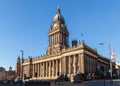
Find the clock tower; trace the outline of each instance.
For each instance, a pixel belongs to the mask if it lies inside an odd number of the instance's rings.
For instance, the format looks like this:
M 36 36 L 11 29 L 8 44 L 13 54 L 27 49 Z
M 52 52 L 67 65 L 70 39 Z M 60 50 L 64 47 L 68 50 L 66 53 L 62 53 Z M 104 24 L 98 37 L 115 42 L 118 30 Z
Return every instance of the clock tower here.
M 63 47 L 69 47 L 69 33 L 67 29 L 67 27 L 65 23 L 64 17 L 61 15 L 60 8 L 57 8 L 55 16 L 54 15 L 53 19 L 50 29 L 48 33 L 49 39 L 49 45 L 47 51 L 47 55 L 50 55 L 60 53 L 60 51 L 61 51 Z

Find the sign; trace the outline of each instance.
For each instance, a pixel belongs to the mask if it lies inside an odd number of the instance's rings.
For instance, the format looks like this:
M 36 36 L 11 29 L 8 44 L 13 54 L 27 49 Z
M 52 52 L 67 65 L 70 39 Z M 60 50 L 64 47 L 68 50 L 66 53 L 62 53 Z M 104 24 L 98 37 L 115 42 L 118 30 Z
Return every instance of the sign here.
M 115 62 L 115 53 L 113 49 L 111 52 L 110 58 L 111 60 L 111 62 Z

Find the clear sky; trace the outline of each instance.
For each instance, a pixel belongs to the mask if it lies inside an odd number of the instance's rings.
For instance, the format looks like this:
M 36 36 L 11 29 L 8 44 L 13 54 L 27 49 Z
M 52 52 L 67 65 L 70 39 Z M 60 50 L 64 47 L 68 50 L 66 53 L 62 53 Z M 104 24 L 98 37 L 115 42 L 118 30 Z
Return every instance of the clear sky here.
M 29 56 L 37 56 L 45 54 L 48 44 L 48 31 L 52 22 L 52 20 L 56 12 L 57 7 L 59 6 L 61 10 L 61 14 L 62 14 L 65 20 L 68 29 L 70 34 L 69 39 L 71 45 L 71 40 L 74 39 L 81 40 L 81 35 L 83 32 L 83 37 L 86 43 L 87 44 L 93 48 L 97 48 L 98 53 L 99 53 L 104 56 L 109 57 L 108 48 L 108 43 L 110 43 L 111 49 L 115 50 L 116 57 L 116 61 L 120 61 L 120 9 L 120 0 L 0 0 L 0 66 L 2 66 L 8 69 L 10 65 L 11 66 L 15 69 L 16 60 L 19 54 L 21 57 L 21 53 L 20 50 L 24 50 L 24 58 L 26 58 Z M 98 44 L 101 43 L 101 42 L 105 44 L 101 46 Z

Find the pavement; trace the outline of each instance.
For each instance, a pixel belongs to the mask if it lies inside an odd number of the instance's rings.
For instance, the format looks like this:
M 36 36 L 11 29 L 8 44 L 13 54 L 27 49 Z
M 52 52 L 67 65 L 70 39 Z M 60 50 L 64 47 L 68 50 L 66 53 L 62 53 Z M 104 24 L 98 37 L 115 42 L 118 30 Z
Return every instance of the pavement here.
M 57 82 L 56 86 L 120 86 L 120 79 L 115 79 L 113 80 L 95 80 L 89 81 L 85 81 L 81 83 L 74 83 L 66 82 L 60 83 L 58 84 Z
M 78 85 L 72 85 L 75 86 L 120 86 L 120 79 L 116 79 L 112 80 L 97 80 L 89 81 L 85 81 L 82 83 Z
M 96 80 L 88 81 L 84 81 L 80 83 L 77 83 L 65 82 L 56 83 L 54 86 L 120 86 L 120 79 L 114 79 L 111 81 L 111 85 L 110 82 L 110 80 Z M 21 86 L 23 85 L 11 84 L 0 84 L 0 86 Z M 52 84 L 51 86 L 53 86 Z

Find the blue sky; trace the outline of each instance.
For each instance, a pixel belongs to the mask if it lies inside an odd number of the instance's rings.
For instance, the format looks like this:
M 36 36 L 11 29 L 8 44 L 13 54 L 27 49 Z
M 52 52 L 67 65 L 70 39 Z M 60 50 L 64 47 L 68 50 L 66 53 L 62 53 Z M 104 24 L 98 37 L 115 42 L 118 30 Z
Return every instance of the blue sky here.
M 99 53 L 104 56 L 109 57 L 108 47 L 108 43 L 110 43 L 111 47 L 111 49 L 115 50 L 116 60 L 116 61 L 120 61 L 120 38 L 119 40 L 120 34 L 120 0 L 50 0 L 0 0 L 0 66 L 4 66 L 7 70 L 11 65 L 15 70 L 16 59 L 18 55 L 22 56 L 21 55 L 20 49 L 24 51 L 24 58 L 26 58 L 29 56 L 37 56 L 45 54 L 48 44 L 48 36 L 47 34 L 51 24 L 53 18 L 56 12 L 57 7 L 59 6 L 61 10 L 61 14 L 62 14 L 65 20 L 68 29 L 70 33 L 69 39 L 71 45 L 71 40 L 74 39 L 81 40 L 81 33 L 83 33 L 83 37 L 86 43 L 87 44 L 93 48 L 97 48 L 98 53 Z M 103 42 L 105 44 L 101 46 L 100 47 L 99 43 Z

